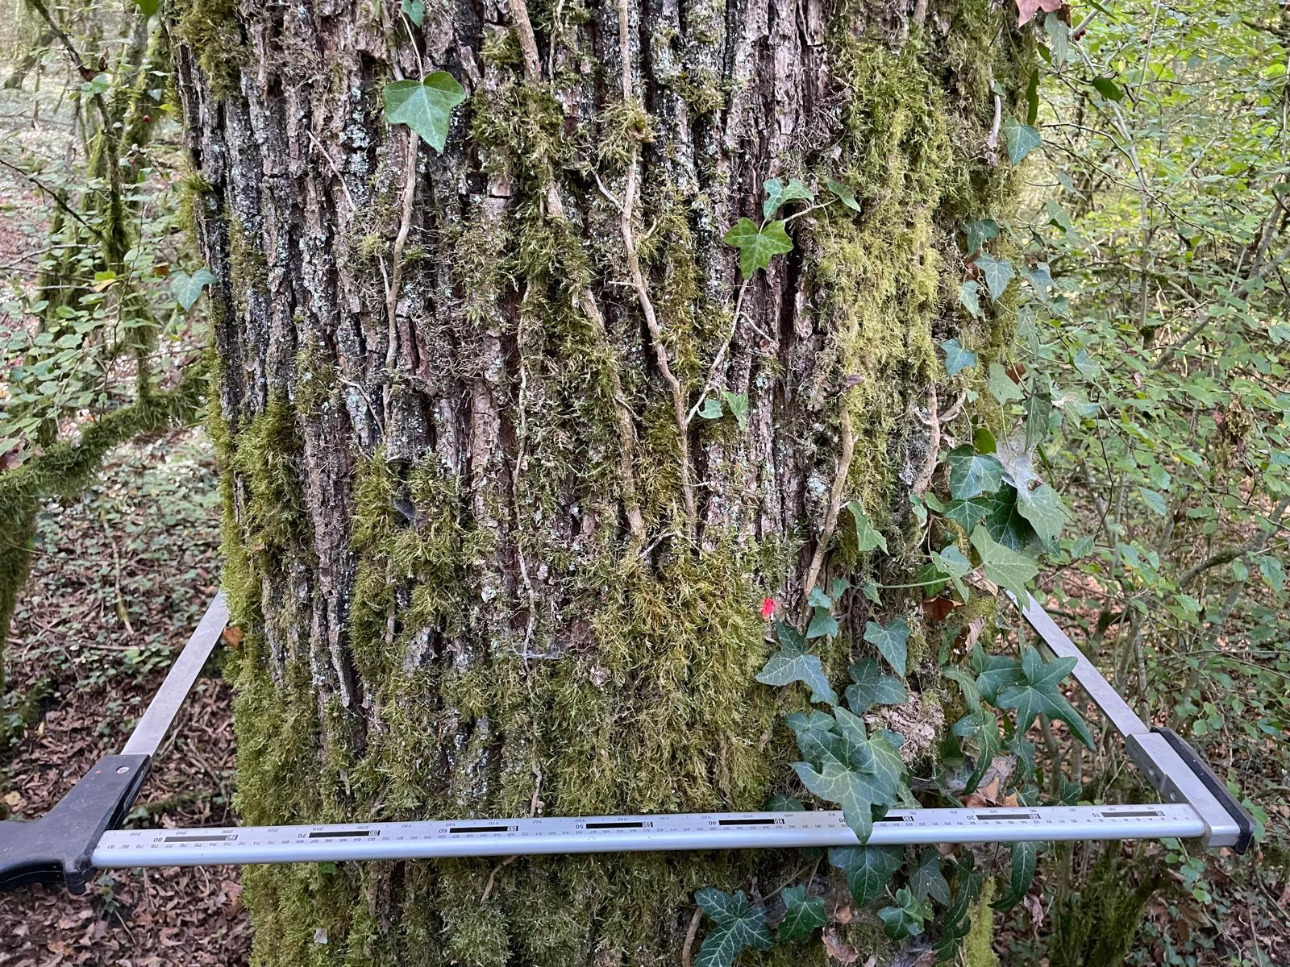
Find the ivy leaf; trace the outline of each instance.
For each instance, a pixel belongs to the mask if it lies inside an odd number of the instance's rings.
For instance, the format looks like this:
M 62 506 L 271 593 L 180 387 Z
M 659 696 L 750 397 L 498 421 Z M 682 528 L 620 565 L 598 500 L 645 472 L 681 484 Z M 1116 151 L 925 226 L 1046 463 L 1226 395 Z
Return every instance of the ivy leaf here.
M 977 500 L 953 500 L 945 507 L 944 516 L 970 533 L 975 526 L 986 518 L 990 511 L 990 507 L 985 502 Z
M 770 812 L 803 812 L 805 808 L 801 801 L 795 797 L 780 793 L 776 793 L 770 796 L 765 803 L 764 810 Z
M 1012 843 L 1011 850 L 1011 867 L 1009 889 L 1005 895 L 992 904 L 993 908 L 1000 911 L 1009 909 L 1017 905 L 1024 898 L 1030 887 L 1034 877 L 1039 843 L 1031 842 Z
M 992 362 L 988 370 L 988 388 L 991 394 L 998 402 L 1005 404 L 1009 402 L 1021 400 L 1023 395 L 1017 385 L 1007 373 L 1006 369 L 999 362 Z
M 997 221 L 993 219 L 980 219 L 964 223 L 963 227 L 967 249 L 967 255 L 970 257 L 983 249 L 986 242 L 998 237 L 1001 230 Z
M 946 456 L 946 462 L 949 468 L 949 486 L 951 498 L 955 501 L 963 501 L 997 491 L 1002 481 L 1004 468 L 997 456 L 978 454 L 972 444 L 965 444 L 951 450 Z
M 1018 495 L 1014 488 L 1004 485 L 997 493 L 980 498 L 980 503 L 986 507 L 988 512 L 983 524 L 991 537 L 1012 550 L 1023 551 L 1035 537 L 1033 529 L 1018 508 Z
M 858 213 L 863 212 L 852 189 L 845 185 L 836 181 L 830 180 L 826 182 L 826 187 L 842 202 L 844 206 Z
M 834 761 L 825 761 L 819 771 L 807 763 L 794 763 L 794 768 L 806 788 L 820 799 L 836 804 L 842 809 L 844 819 L 861 843 L 866 842 L 872 833 L 874 800 L 871 794 L 871 787 L 857 771 Z
M 910 630 L 904 619 L 898 619 L 886 627 L 871 621 L 867 622 L 864 635 L 864 640 L 874 645 L 880 653 L 902 678 L 906 675 L 907 646 Z
M 970 594 L 961 579 L 972 570 L 971 563 L 955 545 L 949 545 L 938 553 L 934 552 L 931 556 L 934 565 L 949 578 L 962 601 L 967 602 Z
M 705 400 L 703 406 L 697 413 L 701 418 L 709 420 L 716 420 L 722 418 L 724 411 L 721 401 L 715 398 L 710 397 Z
M 1015 271 L 1011 262 L 1006 259 L 995 259 L 982 253 L 974 263 L 985 282 L 992 301 L 997 301 L 1004 293 L 1011 281 L 1015 276 Z
M 940 854 L 934 849 L 925 849 L 920 853 L 918 865 L 910 875 L 909 886 L 915 898 L 919 900 L 926 900 L 930 897 L 943 905 L 950 904 L 950 887 L 940 869 Z
M 401 0 L 400 9 L 403 14 L 414 24 L 419 27 L 423 25 L 425 9 L 423 0 Z
M 833 638 L 837 636 L 840 630 L 837 619 L 830 614 L 827 609 L 818 607 L 814 611 L 806 633 L 806 639 L 811 640 L 823 637 Z
M 799 681 L 808 685 L 812 691 L 811 701 L 836 705 L 838 700 L 827 679 L 818 656 L 806 652 L 804 647 L 781 637 L 781 650 L 770 658 L 756 677 L 757 682 L 773 686 L 782 686 Z
M 774 255 L 792 251 L 793 245 L 785 230 L 785 222 L 781 220 L 772 222 L 760 230 L 750 219 L 743 217 L 724 236 L 725 243 L 739 250 L 741 275 L 746 279 L 752 277 L 758 269 L 765 269 Z
M 966 368 L 977 366 L 978 358 L 975 352 L 965 349 L 957 338 L 952 338 L 941 342 L 941 347 L 945 353 L 945 366 L 947 375 L 954 376 Z M 977 286 L 975 282 L 964 283 L 965 288 L 969 285 Z M 979 304 L 977 310 L 973 315 L 979 315 Z
M 793 200 L 813 200 L 815 196 L 814 192 L 798 179 L 794 178 L 785 186 L 779 178 L 773 178 L 764 182 L 763 186 L 768 196 L 763 203 L 763 215 L 765 219 L 770 219 L 783 204 Z
M 918 935 L 922 933 L 925 921 L 933 915 L 929 905 L 917 899 L 909 888 L 902 888 L 897 892 L 896 899 L 898 905 L 885 907 L 878 911 L 878 915 L 883 922 L 885 931 L 890 938 L 899 940 Z
M 799 885 L 785 889 L 782 895 L 786 908 L 785 918 L 778 927 L 778 936 L 780 941 L 791 941 L 808 935 L 826 923 L 824 902 L 822 897 L 807 897 L 807 887 Z
M 1046 543 L 1054 542 L 1068 519 L 1067 512 L 1058 492 L 1047 484 L 1040 484 L 1032 488 L 1017 489 L 1017 510 L 1030 524 L 1040 539 Z
M 1026 401 L 1025 408 L 1025 449 L 1030 452 L 1043 443 L 1049 433 L 1050 417 L 1053 409 L 1052 384 L 1046 377 L 1037 379 Z
M 773 946 L 773 939 L 765 922 L 765 914 L 763 908 L 750 906 L 743 891 L 730 894 L 706 886 L 695 893 L 696 901 L 715 925 L 705 936 L 695 961 L 695 967 L 732 967 L 736 957 L 745 949 L 768 950 Z
M 974 280 L 968 280 L 963 282 L 960 288 L 959 301 L 972 317 L 979 319 L 983 318 L 980 302 L 980 284 Z
M 843 871 L 854 902 L 859 906 L 867 905 L 882 895 L 889 880 L 902 864 L 903 850 L 899 848 L 859 846 L 834 848 L 828 851 L 828 860 L 831 865 Z
M 871 659 L 865 658 L 850 665 L 849 673 L 854 682 L 845 689 L 846 700 L 852 712 L 862 716 L 873 704 L 895 705 L 900 704 L 908 699 L 908 691 L 900 678 L 882 673 L 877 663 Z
M 1009 161 L 1013 165 L 1017 165 L 1030 153 L 1042 145 L 1042 137 L 1038 129 L 1032 125 L 1021 123 L 1013 118 L 1008 118 L 1003 124 L 1002 129 L 1005 139 Z
M 205 286 L 213 284 L 217 281 L 214 275 L 204 267 L 191 274 L 180 271 L 171 273 L 169 283 L 171 291 L 177 302 L 185 312 L 189 311 L 200 297 Z
M 395 81 L 384 86 L 384 116 L 390 124 L 405 124 L 438 152 L 442 153 L 447 137 L 452 109 L 465 100 L 465 91 L 452 75 L 444 71 L 437 71 L 427 76 L 423 82 L 413 80 Z
M 1032 559 L 995 541 L 983 526 L 978 525 L 971 534 L 971 543 L 980 556 L 987 578 L 1015 594 L 1023 602 L 1027 597 L 1026 583 L 1037 575 L 1038 569 Z
M 1026 123 L 1032 125 L 1036 122 L 1039 104 L 1039 96 L 1038 92 L 1040 77 L 1038 67 L 1032 71 L 1025 92 L 1025 97 L 1027 105 L 1026 118 Z
M 885 539 L 881 533 L 874 529 L 859 503 L 855 501 L 851 501 L 846 504 L 846 508 L 853 518 L 855 526 L 858 552 L 865 553 L 880 548 L 885 554 L 888 550 Z
M 722 395 L 728 409 L 733 414 L 740 429 L 747 429 L 749 408 L 747 394 L 724 391 Z
M 973 648 L 972 659 L 973 666 L 977 674 L 975 684 L 983 698 L 992 704 L 998 705 L 998 694 L 1001 689 L 1022 683 L 1024 679 L 1020 660 L 1008 656 L 987 654 L 978 644 Z
M 1061 658 L 1045 663 L 1033 647 L 1025 646 L 1021 663 L 1023 682 L 1006 687 L 999 692 L 997 702 L 999 708 L 1016 709 L 1016 729 L 1019 734 L 1025 734 L 1038 716 L 1064 721 L 1074 734 L 1089 747 L 1093 748 L 1093 738 L 1081 716 L 1065 699 L 1058 688 L 1059 684 L 1073 669 L 1078 661 L 1074 658 Z
M 1053 66 L 1059 70 L 1066 65 L 1069 54 L 1070 28 L 1056 13 L 1049 13 L 1044 19 L 1044 28 L 1049 37 Z
M 979 705 L 975 710 L 959 719 L 950 730 L 956 737 L 972 741 L 976 748 L 974 769 L 966 781 L 963 792 L 965 796 L 975 792 L 1002 746 L 999 731 L 999 721 L 997 716 Z M 961 686 L 971 679 L 960 679 Z

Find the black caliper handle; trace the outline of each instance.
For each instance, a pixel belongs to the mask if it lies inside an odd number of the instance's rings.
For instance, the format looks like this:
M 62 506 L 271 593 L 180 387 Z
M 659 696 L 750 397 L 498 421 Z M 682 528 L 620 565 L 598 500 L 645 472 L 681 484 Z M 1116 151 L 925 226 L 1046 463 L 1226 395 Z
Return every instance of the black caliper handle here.
M 138 754 L 104 756 L 47 814 L 35 821 L 0 821 L 0 892 L 31 883 L 58 884 L 61 880 L 74 895 L 83 893 L 93 873 L 91 862 L 92 853 L 104 831 L 123 822 L 148 772 L 150 756 Z

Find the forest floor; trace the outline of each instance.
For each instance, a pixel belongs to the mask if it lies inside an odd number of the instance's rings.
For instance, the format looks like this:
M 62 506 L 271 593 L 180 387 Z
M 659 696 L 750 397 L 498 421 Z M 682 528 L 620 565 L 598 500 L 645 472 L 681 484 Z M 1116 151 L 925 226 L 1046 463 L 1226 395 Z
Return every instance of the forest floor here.
M 101 756 L 118 752 L 218 585 L 218 515 L 213 459 L 203 433 L 187 431 L 116 451 L 102 478 L 76 503 L 48 506 L 42 514 L 33 571 L 18 607 L 6 655 L 13 704 L 6 709 L 6 727 L 27 719 L 8 749 L 0 749 L 0 800 L 12 818 L 38 818 Z M 144 967 L 151 965 L 238 965 L 247 962 L 250 936 L 236 868 L 103 870 L 87 894 L 76 898 L 59 889 L 31 887 L 4 896 L 0 903 L 0 966 L 49 967 L 62 964 Z M 130 817 L 129 826 L 223 825 L 234 822 L 230 807 L 233 760 L 230 687 L 213 667 L 196 684 L 158 758 Z
M 209 443 L 201 431 L 184 431 L 114 451 L 102 476 L 77 501 L 48 504 L 41 513 L 32 573 L 22 594 L 4 656 L 9 681 L 0 711 L 0 818 L 36 818 L 44 813 L 103 755 L 117 752 L 218 586 L 218 513 L 214 461 Z M 251 940 L 236 867 L 102 872 L 84 897 L 35 886 L 0 897 L 0 964 L 4 967 L 214 965 L 246 964 Z M 130 817 L 130 825 L 229 824 L 233 768 L 231 691 L 216 669 L 208 669 L 184 706 Z M 37 255 L 48 246 L 45 216 L 50 206 L 30 184 L 0 167 L 0 307 L 33 283 Z M 59 118 L 46 117 L 31 125 L 31 100 L 22 92 L 0 91 L 0 125 L 7 149 L 56 157 L 68 135 Z M 0 309 L 0 330 L 17 320 Z

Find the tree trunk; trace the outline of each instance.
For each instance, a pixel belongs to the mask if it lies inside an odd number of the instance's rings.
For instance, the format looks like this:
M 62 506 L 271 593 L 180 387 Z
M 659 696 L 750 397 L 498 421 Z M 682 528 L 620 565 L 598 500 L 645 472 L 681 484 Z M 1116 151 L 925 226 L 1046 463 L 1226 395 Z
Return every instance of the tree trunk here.
M 1033 50 L 1013 29 L 1017 12 L 982 3 L 690 2 L 428 4 L 419 28 L 390 3 L 259 4 L 236 0 L 181 0 L 168 8 L 189 145 L 196 230 L 211 271 L 219 392 L 212 423 L 224 463 L 226 590 L 246 634 L 237 666 L 238 805 L 245 823 L 752 809 L 793 784 L 791 739 L 778 714 L 806 703 L 753 680 L 768 655 L 763 598 L 795 618 L 811 578 L 901 579 L 919 536 L 907 494 L 925 484 L 940 367 L 933 346 L 954 335 L 994 356 L 1011 332 L 971 330 L 954 297 L 965 272 L 955 226 L 1000 211 L 1009 179 L 989 144 L 998 88 L 1009 111 L 1028 77 Z M 800 864 L 799 854 L 706 854 L 247 869 L 245 894 L 257 927 L 257 963 L 624 965 L 681 963 L 699 885 L 772 891 Z M 760 222 L 765 178 L 850 185 L 863 211 L 833 203 L 790 223 L 795 246 L 742 289 L 737 254 L 721 237 L 742 216 Z M 384 84 L 447 69 L 467 90 L 441 155 L 381 117 Z M 859 500 L 886 536 L 890 556 L 871 560 L 836 521 L 838 500 Z M 859 649 L 869 606 L 857 592 L 824 659 L 836 675 Z M 819 942 L 770 954 L 776 962 L 825 963 Z M 720 420 L 693 413 L 706 398 L 727 399 Z M 971 406 L 943 431 L 970 437 Z M 868 920 L 840 934 L 868 938 Z M 892 592 L 881 615 L 906 607 Z

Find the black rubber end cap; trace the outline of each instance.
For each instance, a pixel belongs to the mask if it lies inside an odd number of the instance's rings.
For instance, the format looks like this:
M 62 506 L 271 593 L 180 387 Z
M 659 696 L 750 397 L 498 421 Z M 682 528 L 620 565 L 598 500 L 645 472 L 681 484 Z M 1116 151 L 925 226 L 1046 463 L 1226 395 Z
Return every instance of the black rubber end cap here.
M 1253 840 L 1255 819 L 1231 793 L 1196 750 L 1172 729 L 1156 726 L 1152 731 L 1162 736 L 1178 754 L 1233 819 L 1239 830 L 1237 843 L 1231 847 L 1238 855 L 1246 853 Z

